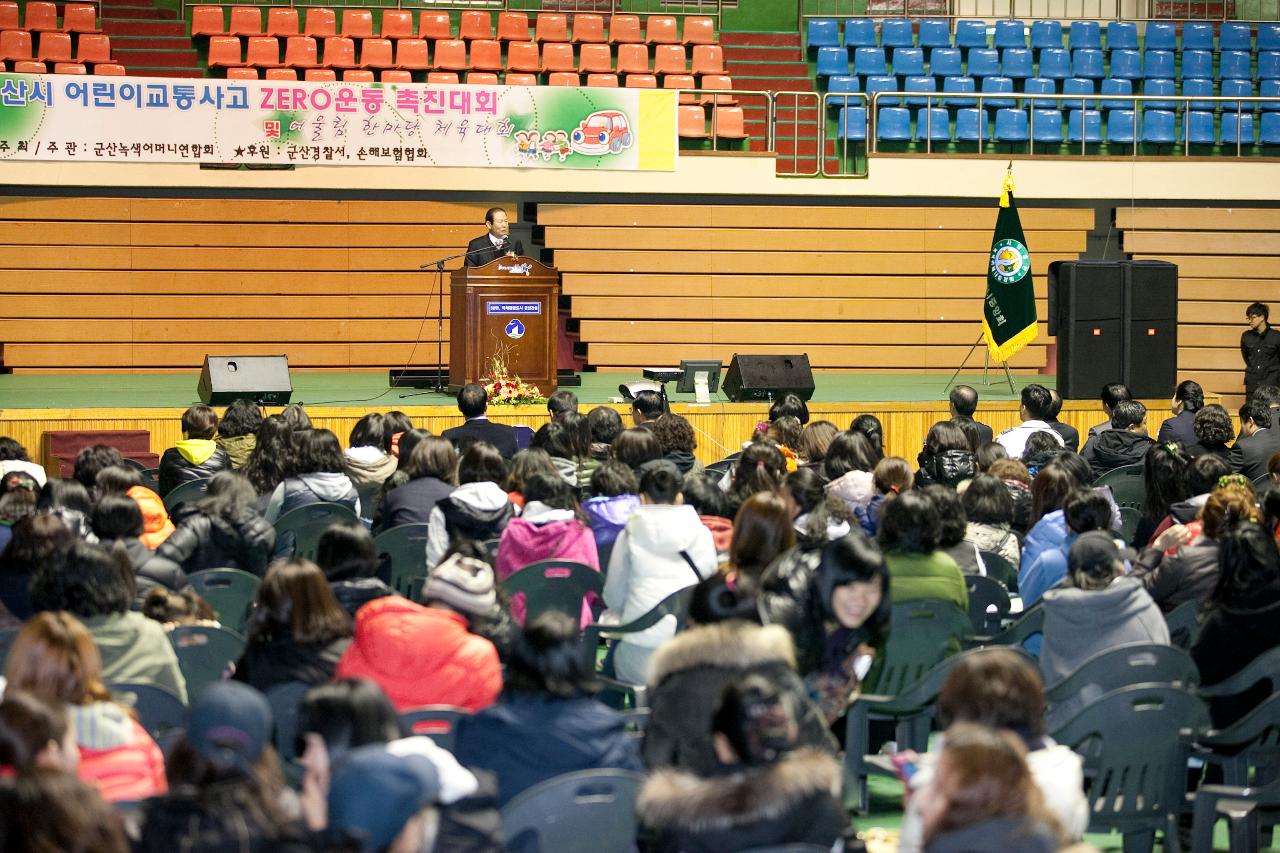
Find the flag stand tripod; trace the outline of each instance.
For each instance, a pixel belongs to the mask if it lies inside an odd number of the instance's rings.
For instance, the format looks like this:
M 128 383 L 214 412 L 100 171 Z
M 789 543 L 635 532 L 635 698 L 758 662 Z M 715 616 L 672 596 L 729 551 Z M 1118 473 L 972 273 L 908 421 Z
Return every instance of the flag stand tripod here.
M 983 335 L 980 331 L 979 336 L 953 374 L 944 388 L 944 392 L 949 391 L 964 368 L 975 350 L 983 341 Z M 984 362 L 982 383 L 984 387 L 990 387 L 989 375 L 990 361 L 990 351 L 984 351 Z M 1017 397 L 1017 392 L 1007 362 L 1001 362 L 1011 394 Z

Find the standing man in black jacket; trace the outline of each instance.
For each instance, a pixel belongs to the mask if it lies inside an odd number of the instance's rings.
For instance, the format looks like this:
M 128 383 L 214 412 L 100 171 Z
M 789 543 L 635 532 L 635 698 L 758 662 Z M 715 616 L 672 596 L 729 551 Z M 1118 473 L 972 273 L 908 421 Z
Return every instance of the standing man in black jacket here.
M 1249 327 L 1241 336 L 1241 350 L 1245 365 L 1244 384 L 1247 397 L 1251 397 L 1257 387 L 1265 385 L 1280 385 L 1280 333 L 1269 326 L 1269 306 L 1255 301 L 1246 308 L 1246 321 Z
M 494 207 L 486 211 L 485 220 L 487 233 L 470 241 L 464 261 L 465 266 L 480 266 L 491 262 L 502 256 L 524 255 L 522 243 L 518 240 L 512 241 L 509 236 L 510 228 L 507 215 L 503 209 Z

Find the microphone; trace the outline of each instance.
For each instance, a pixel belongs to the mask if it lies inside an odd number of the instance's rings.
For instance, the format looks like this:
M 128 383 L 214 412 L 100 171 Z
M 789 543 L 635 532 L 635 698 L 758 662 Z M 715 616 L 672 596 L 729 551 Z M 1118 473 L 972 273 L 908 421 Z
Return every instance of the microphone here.
M 510 249 L 510 241 L 508 236 L 504 236 L 501 241 L 498 247 L 499 253 L 505 255 Z

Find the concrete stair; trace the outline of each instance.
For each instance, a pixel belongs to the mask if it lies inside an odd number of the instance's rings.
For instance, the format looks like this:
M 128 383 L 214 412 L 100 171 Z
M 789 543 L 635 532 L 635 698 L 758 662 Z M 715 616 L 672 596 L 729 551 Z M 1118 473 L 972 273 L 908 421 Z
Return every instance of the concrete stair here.
M 196 51 L 187 31 L 187 27 L 174 10 L 158 7 L 148 0 L 102 0 L 101 28 L 111 38 L 113 58 L 125 66 L 129 74 L 141 76 L 198 78 L 203 76 Z

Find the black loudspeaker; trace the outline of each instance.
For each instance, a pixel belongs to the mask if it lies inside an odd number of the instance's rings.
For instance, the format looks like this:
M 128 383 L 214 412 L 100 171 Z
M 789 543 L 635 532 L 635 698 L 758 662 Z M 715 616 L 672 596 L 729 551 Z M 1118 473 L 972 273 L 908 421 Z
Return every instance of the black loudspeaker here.
M 263 404 L 287 404 L 292 392 L 286 355 L 273 356 L 206 356 L 197 388 L 200 400 L 208 405 L 225 405 L 239 398 L 247 398 Z
M 1124 264 L 1126 278 L 1125 297 L 1126 334 L 1125 347 L 1125 383 L 1136 398 L 1160 398 L 1170 396 L 1177 383 L 1177 265 L 1160 261 L 1132 261 Z
M 806 401 L 812 397 L 815 388 L 812 372 L 807 354 L 791 355 L 734 355 L 722 383 L 723 389 L 729 400 L 736 402 L 756 400 L 770 400 L 792 392 Z

